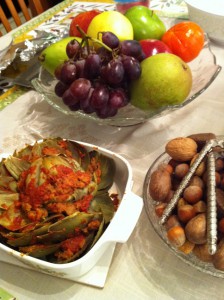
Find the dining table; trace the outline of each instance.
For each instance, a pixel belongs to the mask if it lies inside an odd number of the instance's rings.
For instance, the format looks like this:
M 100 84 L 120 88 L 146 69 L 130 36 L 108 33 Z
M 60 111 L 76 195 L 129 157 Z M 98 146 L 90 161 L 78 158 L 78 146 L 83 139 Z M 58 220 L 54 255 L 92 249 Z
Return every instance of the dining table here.
M 152 163 L 164 150 L 165 144 L 170 140 L 176 137 L 182 137 L 197 133 L 214 133 L 220 136 L 224 135 L 224 46 L 210 42 L 210 49 L 214 56 L 215 63 L 220 66 L 219 72 L 212 82 L 188 105 L 164 115 L 149 119 L 139 124 L 128 126 L 115 126 L 100 124 L 94 120 L 66 115 L 52 107 L 35 89 L 18 86 L 14 86 L 3 92 L 0 96 L 0 155 L 13 153 L 15 149 L 47 137 L 57 136 L 93 144 L 110 150 L 122 156 L 130 163 L 133 174 L 133 181 L 132 192 L 143 198 L 143 186 L 146 174 Z M 124 300 L 128 299 L 179 300 L 223 299 L 224 288 L 223 284 L 224 278 L 220 278 L 199 270 L 183 261 L 172 252 L 155 231 L 143 206 L 140 217 L 130 237 L 126 243 L 117 243 L 115 249 L 111 249 L 89 272 L 80 278 L 70 280 L 38 272 L 9 257 L 1 250 L 0 255 L 0 287 L 14 297 L 0 299 L 34 300 L 54 300 L 91 299 L 95 300 L 106 299 Z M 52 29 L 52 23 L 62 19 L 65 26 L 69 19 L 65 14 L 71 14 L 71 6 L 76 10 L 99 8 L 106 10 L 115 9 L 115 3 L 108 1 L 88 2 L 65 0 L 9 33 L 17 42 L 23 40 L 37 27 Z M 158 14 L 172 22 L 188 18 L 186 7 L 182 6 L 180 11 L 171 11 L 169 6 L 164 12 L 164 1 L 158 1 Z M 151 5 L 157 1 L 151 1 Z

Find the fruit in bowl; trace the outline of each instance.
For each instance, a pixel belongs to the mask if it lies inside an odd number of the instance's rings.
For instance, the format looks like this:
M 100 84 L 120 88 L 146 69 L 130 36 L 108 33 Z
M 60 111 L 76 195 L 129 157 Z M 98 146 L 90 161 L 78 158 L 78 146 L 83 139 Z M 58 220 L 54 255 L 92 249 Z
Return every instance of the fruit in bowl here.
M 135 106 L 145 110 L 156 110 L 164 106 L 179 104 L 183 102 L 189 94 L 192 87 L 192 74 L 188 65 L 181 59 L 177 56 L 169 53 L 160 53 L 143 60 L 141 64 L 142 72 L 141 76 L 138 80 L 134 81 L 131 87 L 131 103 Z
M 119 109 L 127 105 L 129 101 L 128 90 L 129 85 L 141 76 L 141 70 L 140 61 L 145 57 L 140 44 L 134 40 L 126 40 L 120 41 L 118 37 L 112 32 L 98 32 L 98 38 L 92 38 L 84 34 L 81 43 L 76 40 L 69 42 L 66 48 L 69 59 L 57 67 L 55 71 L 55 75 L 58 81 L 55 87 L 55 92 L 71 110 L 82 110 L 87 114 L 94 113 L 101 118 L 114 117 Z
M 153 94 L 154 99 L 140 99 L 142 94 L 146 94 L 150 96 L 147 76 L 148 70 L 152 74 L 151 79 L 155 82 L 153 74 L 157 74 L 157 82 L 153 88 L 159 90 L 160 80 L 166 72 L 165 64 L 148 64 L 147 60 L 151 61 L 158 60 L 150 57 L 158 56 L 160 52 L 167 52 L 168 46 L 161 41 L 157 40 L 152 41 L 156 45 L 156 52 L 150 53 L 149 49 L 152 42 L 150 39 L 137 41 L 131 38 L 125 39 L 116 34 L 116 27 L 111 19 L 110 21 L 106 32 L 104 27 L 100 27 L 102 31 L 90 30 L 91 36 L 85 33 L 81 28 L 77 27 L 82 37 L 81 41 L 76 38 L 63 47 L 67 54 L 67 59 L 61 66 L 56 60 L 54 72 L 50 71 L 56 78 L 48 78 L 42 68 L 39 80 L 33 80 L 33 84 L 37 91 L 43 94 L 46 100 L 57 109 L 67 114 L 88 118 L 101 123 L 119 126 L 127 126 L 141 123 L 150 118 L 156 117 L 187 105 L 205 90 L 218 74 L 221 68 L 217 66 L 207 40 L 205 40 L 204 47 L 193 61 L 186 65 L 184 60 L 182 64 L 185 68 L 187 76 L 181 83 L 181 88 L 184 92 L 172 92 L 173 98 L 178 94 L 182 96 L 175 99 L 165 97 L 170 93 L 163 93 L 162 90 Z M 181 72 L 175 72 L 176 68 L 172 67 L 163 90 L 167 91 L 169 87 L 180 86 L 179 81 Z M 41 61 L 43 68 L 47 69 L 47 66 L 53 63 L 46 59 Z M 102 17 L 104 13 L 100 13 L 92 19 L 86 33 L 93 22 Z M 157 93 L 163 96 L 163 101 L 156 100 Z M 129 21 L 123 14 L 121 20 Z M 190 73 L 192 74 L 192 84 L 191 86 Z M 172 59 L 171 53 L 167 61 Z M 55 57 L 53 52 L 49 57 Z M 176 54 L 176 60 L 181 59 Z M 51 81 L 51 88 L 48 87 Z M 147 84 L 140 84 L 145 81 Z M 97 21 L 99 25 L 103 23 Z M 201 66 L 202 62 L 207 62 Z
M 93 18 L 90 23 L 87 30 L 87 35 L 93 38 L 97 38 L 98 34 L 98 32 L 105 31 L 109 31 L 113 33 L 122 41 L 122 40 L 133 39 L 133 28 L 131 22 L 122 14 L 116 11 L 105 11 Z
M 59 64 L 61 64 L 66 60 L 68 59 L 66 48 L 68 43 L 73 40 L 74 40 L 74 37 L 67 37 L 49 46 L 44 50 L 43 50 L 41 54 L 38 58 L 41 63 L 46 70 L 51 74 L 54 75 L 55 70 Z M 77 37 L 76 39 L 77 41 L 81 41 L 81 39 Z
M 212 133 L 200 133 L 191 135 L 187 137 L 178 137 L 168 141 L 165 147 L 165 151 L 152 165 L 147 173 L 144 185 L 144 201 L 146 210 L 149 218 L 155 230 L 163 240 L 177 256 L 198 269 L 216 276 L 224 277 L 224 270 L 223 259 L 224 255 L 223 246 L 223 218 L 224 214 L 223 205 L 223 176 L 224 164 L 223 155 L 220 149 L 222 149 L 223 137 L 219 137 Z
M 165 32 L 166 32 L 166 27 L 163 21 L 159 18 L 155 12 L 144 6 L 138 5 L 140 6 L 134 6 L 128 9 L 125 13 L 125 15 L 130 21 L 133 26 L 134 32 L 134 38 L 137 40 L 147 39 L 151 38 L 152 39 L 156 39 L 160 40 Z
M 172 52 L 168 46 L 163 42 L 159 40 L 153 39 L 144 39 L 139 41 L 143 50 L 144 54 L 145 52 L 146 57 L 151 57 L 149 56 L 155 55 L 161 53 L 172 53 Z
M 101 11 L 97 10 L 92 10 L 88 11 L 82 12 L 76 15 L 72 20 L 69 27 L 69 35 L 75 37 L 82 37 L 82 36 L 80 32 L 77 28 L 77 24 L 86 34 L 90 23 L 94 17 L 101 13 Z
M 204 30 L 196 23 L 189 21 L 184 21 L 173 26 L 166 31 L 162 37 L 162 41 L 170 48 L 172 52 L 181 58 L 186 62 L 190 62 L 198 56 L 202 49 L 204 45 Z
M 1 160 L 0 177 L 1 202 L 0 225 L 0 249 L 10 256 L 14 256 L 23 263 L 28 265 L 37 270 L 57 276 L 73 279 L 82 275 L 91 269 L 106 252 L 108 247 L 112 247 L 118 242 L 125 242 L 131 233 L 136 223 L 142 208 L 142 199 L 131 193 L 131 185 L 132 179 L 131 169 L 127 161 L 118 155 L 105 149 L 90 144 L 57 138 L 46 138 L 15 152 L 10 156 L 6 156 Z M 117 228 L 121 229 L 117 233 Z

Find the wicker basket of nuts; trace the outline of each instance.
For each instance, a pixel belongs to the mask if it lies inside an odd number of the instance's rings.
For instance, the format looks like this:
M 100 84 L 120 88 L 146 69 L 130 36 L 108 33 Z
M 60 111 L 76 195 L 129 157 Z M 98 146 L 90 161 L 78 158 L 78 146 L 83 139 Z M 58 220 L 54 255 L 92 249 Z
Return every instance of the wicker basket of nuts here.
M 171 140 L 165 145 L 165 152 L 158 157 L 147 172 L 144 184 L 144 203 L 147 214 L 156 232 L 175 254 L 187 263 L 202 271 L 218 277 L 224 277 L 224 137 L 216 136 L 212 133 L 201 133 L 185 137 L 178 137 Z

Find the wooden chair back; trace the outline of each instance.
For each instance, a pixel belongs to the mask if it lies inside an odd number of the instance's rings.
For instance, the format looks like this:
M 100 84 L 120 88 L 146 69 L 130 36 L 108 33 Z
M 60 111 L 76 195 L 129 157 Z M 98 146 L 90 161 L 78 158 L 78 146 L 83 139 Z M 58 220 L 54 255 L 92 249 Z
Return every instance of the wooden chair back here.
M 28 6 L 24 0 L 5 0 L 4 0 L 6 5 L 8 8 L 16 26 L 20 26 L 23 22 L 21 19 L 22 17 L 25 18 L 25 21 L 29 21 L 32 17 L 39 14 L 43 12 L 44 10 L 40 0 L 29 0 L 28 4 Z M 3 9 L 2 5 L 0 3 L 0 20 L 4 27 L 6 31 L 6 32 L 10 32 L 13 29 L 6 15 L 6 13 Z M 21 11 L 19 15 L 19 13 L 16 8 L 14 4 L 15 4 L 15 1 L 17 1 Z M 2 32 L 0 32 L 0 35 L 2 35 Z

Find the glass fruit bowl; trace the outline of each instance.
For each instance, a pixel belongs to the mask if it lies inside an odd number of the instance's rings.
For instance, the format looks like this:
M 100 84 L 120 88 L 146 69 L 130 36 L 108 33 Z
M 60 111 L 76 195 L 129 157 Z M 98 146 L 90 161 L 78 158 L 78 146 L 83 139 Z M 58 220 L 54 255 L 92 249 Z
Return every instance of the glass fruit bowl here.
M 65 105 L 61 99 L 55 95 L 54 88 L 57 80 L 41 67 L 39 77 L 32 80 L 32 83 L 37 92 L 39 92 L 48 103 L 58 110 L 67 115 L 71 115 L 77 118 L 79 117 L 93 120 L 100 124 L 105 124 L 115 126 L 127 126 L 139 124 L 153 118 L 162 116 L 185 106 L 191 102 L 207 89 L 220 72 L 222 66 L 216 65 L 216 58 L 210 49 L 209 40 L 206 40 L 204 47 L 198 57 L 192 61 L 189 65 L 191 69 L 193 77 L 193 84 L 192 89 L 187 99 L 182 103 L 178 105 L 163 107 L 157 110 L 149 111 L 143 111 L 129 104 L 119 110 L 116 116 L 103 119 L 100 119 L 95 113 L 87 114 L 81 111 L 71 111 L 68 106 Z
M 167 249 L 173 252 L 176 256 L 187 264 L 195 268 L 200 271 L 211 275 L 217 277 L 224 278 L 224 271 L 219 270 L 214 267 L 212 263 L 203 261 L 198 258 L 193 252 L 187 254 L 182 251 L 178 249 L 170 243 L 167 237 L 167 232 L 164 225 L 161 225 L 160 221 L 160 217 L 158 217 L 155 211 L 155 207 L 158 202 L 154 201 L 150 195 L 149 190 L 149 186 L 152 173 L 164 164 L 168 163 L 171 158 L 167 153 L 162 153 L 152 164 L 148 170 L 144 180 L 143 191 L 143 195 L 144 207 L 148 218 L 151 224 L 155 231 L 162 240 L 167 247 Z

